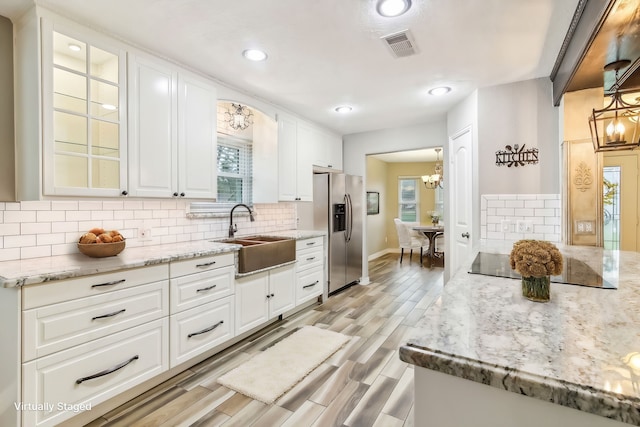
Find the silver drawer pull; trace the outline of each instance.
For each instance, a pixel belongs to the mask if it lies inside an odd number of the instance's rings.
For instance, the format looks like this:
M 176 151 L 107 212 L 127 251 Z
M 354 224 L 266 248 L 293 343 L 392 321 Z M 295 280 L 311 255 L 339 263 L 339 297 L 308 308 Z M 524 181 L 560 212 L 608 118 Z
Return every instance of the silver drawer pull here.
M 198 268 L 207 267 L 216 264 L 216 261 L 214 261 L 210 262 L 201 264 L 197 264 L 196 267 Z
M 121 310 L 111 313 L 103 315 L 93 317 L 92 320 L 93 322 L 93 320 L 105 318 L 112 317 L 125 312 L 127 310 L 125 309 L 121 309 Z
M 122 280 L 118 280 L 110 282 L 100 284 L 96 284 L 91 286 L 92 288 L 106 286 L 111 286 L 122 283 L 126 281 L 126 279 L 120 279 Z
M 319 282 L 317 279 L 314 283 L 301 287 L 304 289 L 312 287 L 319 283 Z
M 211 331 L 215 329 L 224 323 L 224 321 L 221 321 L 216 324 L 212 326 L 197 332 L 192 333 L 188 334 L 188 338 L 190 338 L 194 336 L 206 333 Z
M 311 261 L 315 259 L 317 257 L 313 256 L 315 257 L 310 257 L 305 260 L 310 261 Z
M 306 245 L 309 246 L 313 245 L 317 242 L 307 242 Z
M 135 360 L 140 359 L 137 354 L 128 360 L 111 368 L 97 373 L 89 376 L 80 378 L 75 381 L 76 384 L 80 384 L 85 381 L 101 377 L 110 374 L 123 368 Z
M 197 289 L 196 292 L 204 292 L 212 289 L 218 286 L 215 284 L 211 286 L 205 288 Z

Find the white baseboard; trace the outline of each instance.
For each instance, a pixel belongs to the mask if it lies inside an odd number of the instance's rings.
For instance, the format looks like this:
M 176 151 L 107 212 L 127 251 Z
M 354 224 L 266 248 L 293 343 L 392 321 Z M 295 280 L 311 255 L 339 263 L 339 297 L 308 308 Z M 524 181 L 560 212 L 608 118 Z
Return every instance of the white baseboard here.
M 399 253 L 401 249 L 397 248 L 387 248 L 387 249 L 377 252 L 368 256 L 368 261 L 371 261 L 389 253 Z

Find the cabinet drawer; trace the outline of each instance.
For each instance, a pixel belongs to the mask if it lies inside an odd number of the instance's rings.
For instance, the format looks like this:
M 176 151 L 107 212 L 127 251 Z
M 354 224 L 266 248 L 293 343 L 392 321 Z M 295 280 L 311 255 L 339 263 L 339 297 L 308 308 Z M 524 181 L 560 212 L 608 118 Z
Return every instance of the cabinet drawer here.
M 190 274 L 197 273 L 221 267 L 234 265 L 234 253 L 226 253 L 217 255 L 201 257 L 186 260 L 171 262 L 169 269 L 171 278 L 174 278 Z
M 170 316 L 170 364 L 172 368 L 224 342 L 234 337 L 234 296 L 228 297 L 202 305 L 186 311 Z
M 314 247 L 319 247 L 323 246 L 323 237 L 314 237 L 316 238 L 305 239 L 296 241 L 296 250 L 306 249 Z
M 74 410 L 66 409 L 60 405 L 77 405 L 76 409 L 88 409 L 88 405 L 93 406 L 157 375 L 168 369 L 168 318 L 165 317 L 106 337 L 23 364 L 23 398 L 25 404 L 42 406 L 47 405 L 52 411 L 23 411 L 23 426 L 52 426 L 75 415 Z
M 306 302 L 315 298 L 323 293 L 324 279 L 324 273 L 322 267 L 318 268 L 307 270 L 297 275 L 296 298 L 296 305 Z
M 297 271 L 302 271 L 311 268 L 318 267 L 323 265 L 323 259 L 324 255 L 323 246 L 317 247 L 312 247 L 308 249 L 298 250 L 296 254 L 297 262 L 296 267 Z
M 172 314 L 233 294 L 233 287 L 235 271 L 234 266 L 227 266 L 212 270 L 171 279 L 170 281 L 171 311 Z
M 29 309 L 37 307 L 105 293 L 167 279 L 168 275 L 168 264 L 159 264 L 157 265 L 134 269 L 123 270 L 111 273 L 99 274 L 51 282 L 46 282 L 42 284 L 25 286 L 22 291 L 23 301 L 23 309 Z
M 168 315 L 169 299 L 168 280 L 84 298 L 23 311 L 23 360 L 27 361 L 40 357 L 120 331 L 163 317 Z

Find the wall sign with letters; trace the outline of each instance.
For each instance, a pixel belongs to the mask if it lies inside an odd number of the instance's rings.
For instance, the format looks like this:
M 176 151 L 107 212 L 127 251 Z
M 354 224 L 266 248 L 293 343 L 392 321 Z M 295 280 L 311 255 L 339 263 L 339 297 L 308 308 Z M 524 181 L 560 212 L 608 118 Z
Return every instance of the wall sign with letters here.
M 509 167 L 515 166 L 516 167 L 528 164 L 538 164 L 538 148 L 533 148 L 525 150 L 525 143 L 521 147 L 517 144 L 512 145 L 505 145 L 505 150 L 496 151 L 496 165 L 499 166 L 506 165 Z

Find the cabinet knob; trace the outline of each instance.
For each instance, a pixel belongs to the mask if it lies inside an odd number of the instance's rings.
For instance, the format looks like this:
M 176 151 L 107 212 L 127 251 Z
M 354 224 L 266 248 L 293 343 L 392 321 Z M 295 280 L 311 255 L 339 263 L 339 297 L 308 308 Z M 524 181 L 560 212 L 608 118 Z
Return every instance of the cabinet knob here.
M 175 191 L 173 194 L 173 197 L 177 197 L 178 195 L 177 191 L 176 193 Z
M 180 195 L 180 197 L 185 197 L 185 193 L 183 192 L 181 192 Z
M 329 163 L 328 168 L 332 168 L 334 167 L 330 164 Z
M 121 193 L 122 196 L 127 196 L 128 194 L 129 193 L 125 190 L 124 189 Z

